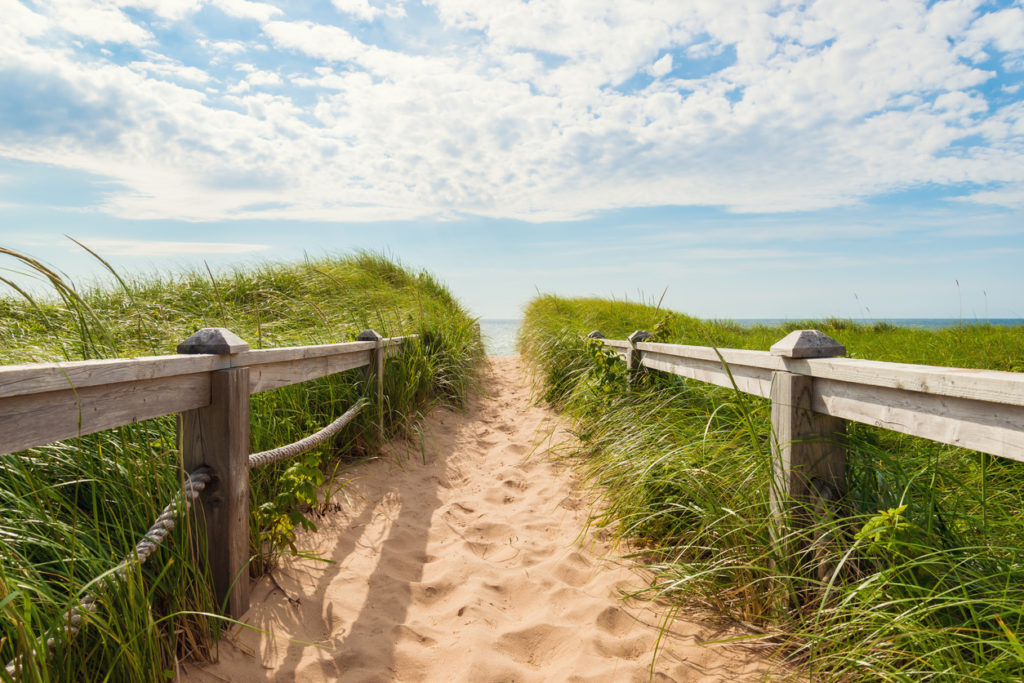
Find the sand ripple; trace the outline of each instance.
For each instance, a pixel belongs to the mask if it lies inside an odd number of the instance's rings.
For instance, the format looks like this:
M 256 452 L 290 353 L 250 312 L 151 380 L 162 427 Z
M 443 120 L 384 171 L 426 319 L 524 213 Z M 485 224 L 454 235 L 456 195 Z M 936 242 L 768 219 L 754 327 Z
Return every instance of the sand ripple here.
M 518 357 L 492 359 L 490 390 L 463 413 L 435 410 L 424 426 L 422 443 L 394 444 L 388 458 L 361 465 L 346 475 L 350 481 L 335 497 L 337 510 L 318 520 L 319 532 L 300 538 L 300 546 L 317 551 L 326 562 L 287 557 L 274 573 L 275 582 L 265 577 L 254 586 L 252 607 L 243 620 L 260 631 L 236 629 L 221 644 L 218 664 L 183 666 L 183 679 L 194 681 L 706 681 L 762 680 L 771 666 L 750 649 L 733 645 L 701 646 L 699 642 L 737 635 L 712 621 L 673 620 L 651 673 L 652 652 L 664 615 L 649 603 L 621 599 L 621 593 L 643 587 L 643 575 L 614 559 L 601 534 L 582 534 L 588 507 L 567 467 L 548 456 L 570 439 L 556 415 L 532 404 Z

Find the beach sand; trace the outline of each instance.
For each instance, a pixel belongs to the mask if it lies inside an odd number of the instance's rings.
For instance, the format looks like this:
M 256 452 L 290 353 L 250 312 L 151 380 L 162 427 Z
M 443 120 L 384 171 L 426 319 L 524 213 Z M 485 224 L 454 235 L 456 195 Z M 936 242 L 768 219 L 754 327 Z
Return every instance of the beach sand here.
M 651 672 L 652 656 L 667 614 L 665 606 L 622 596 L 647 586 L 645 574 L 617 558 L 606 531 L 585 530 L 589 504 L 567 462 L 551 456 L 566 450 L 571 438 L 560 418 L 547 408 L 533 405 L 522 361 L 517 357 L 493 357 L 484 394 L 473 399 L 465 411 L 436 410 L 424 421 L 421 438 L 391 444 L 385 457 L 356 466 L 342 476 L 348 482 L 333 497 L 327 513 L 317 517 L 318 532 L 299 536 L 299 546 L 329 561 L 285 556 L 276 570 L 254 583 L 251 608 L 243 621 L 260 631 L 237 627 L 221 642 L 217 664 L 183 663 L 180 674 L 186 681 L 718 681 L 763 680 L 773 668 L 760 649 L 734 644 L 703 645 L 699 643 L 739 636 L 743 632 L 709 615 L 670 619 Z

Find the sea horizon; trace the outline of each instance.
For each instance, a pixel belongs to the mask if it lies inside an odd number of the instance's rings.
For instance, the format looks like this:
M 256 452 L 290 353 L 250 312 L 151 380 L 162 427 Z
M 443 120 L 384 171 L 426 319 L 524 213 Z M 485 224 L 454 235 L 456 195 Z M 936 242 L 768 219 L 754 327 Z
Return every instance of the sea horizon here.
M 997 318 L 975 319 L 951 318 L 839 318 L 867 325 L 886 323 L 902 327 L 925 329 L 941 329 L 966 325 L 991 325 L 1013 327 L 1024 326 L 1024 318 Z M 479 320 L 487 354 L 496 356 L 517 355 L 516 340 L 522 318 L 480 318 Z M 704 320 L 719 322 L 732 322 L 748 327 L 759 325 L 779 325 L 799 321 L 827 320 L 829 318 L 796 317 L 798 318 L 705 318 Z

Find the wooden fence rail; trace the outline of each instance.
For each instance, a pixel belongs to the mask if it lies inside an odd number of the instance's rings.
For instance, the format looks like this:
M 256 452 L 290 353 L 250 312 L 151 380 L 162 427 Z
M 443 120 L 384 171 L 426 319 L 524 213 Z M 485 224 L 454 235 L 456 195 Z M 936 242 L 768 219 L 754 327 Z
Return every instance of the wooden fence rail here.
M 773 510 L 780 517 L 787 513 L 786 505 L 807 502 L 820 494 L 823 483 L 841 494 L 845 489 L 845 422 L 849 420 L 1024 462 L 1024 375 L 1018 373 L 916 365 L 845 358 L 845 347 L 817 330 L 802 330 L 793 332 L 766 351 L 756 351 L 646 342 L 646 333 L 637 331 L 627 340 L 604 339 L 597 331 L 589 335 L 615 351 L 627 364 L 632 374 L 645 367 L 767 398 L 772 400 Z
M 210 468 L 212 479 L 200 498 L 206 527 L 207 555 L 216 592 L 228 616 L 239 618 L 248 608 L 249 405 L 250 395 L 365 366 L 381 424 L 384 361 L 412 337 L 383 338 L 371 329 L 360 334 L 356 342 L 335 344 L 251 350 L 246 342 L 224 328 L 205 328 L 178 345 L 179 355 L 8 366 L 0 367 L 0 453 L 7 453 L 167 415 L 178 414 L 178 440 L 186 473 L 202 466 Z

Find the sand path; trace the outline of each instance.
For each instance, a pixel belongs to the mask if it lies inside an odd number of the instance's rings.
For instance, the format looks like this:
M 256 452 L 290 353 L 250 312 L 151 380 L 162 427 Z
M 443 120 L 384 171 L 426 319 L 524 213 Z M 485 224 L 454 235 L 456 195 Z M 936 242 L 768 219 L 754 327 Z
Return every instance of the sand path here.
M 649 681 L 653 649 L 664 610 L 645 602 L 622 599 L 621 594 L 645 586 L 641 573 L 607 557 L 615 557 L 603 533 L 583 535 L 588 508 L 568 467 L 547 455 L 570 438 L 559 418 L 549 410 L 532 405 L 520 358 L 492 358 L 487 394 L 474 399 L 466 412 L 434 411 L 425 422 L 422 440 L 392 445 L 390 456 L 354 467 L 327 514 L 318 519 L 319 531 L 300 538 L 300 546 L 314 551 L 329 562 L 290 557 L 254 586 L 252 606 L 244 621 L 266 633 L 237 629 L 221 643 L 219 663 L 202 667 L 185 665 L 182 678 L 192 681 Z M 653 681 L 762 680 L 771 666 L 748 649 L 724 645 L 702 646 L 698 642 L 730 636 L 719 624 L 676 620 L 661 643 Z

